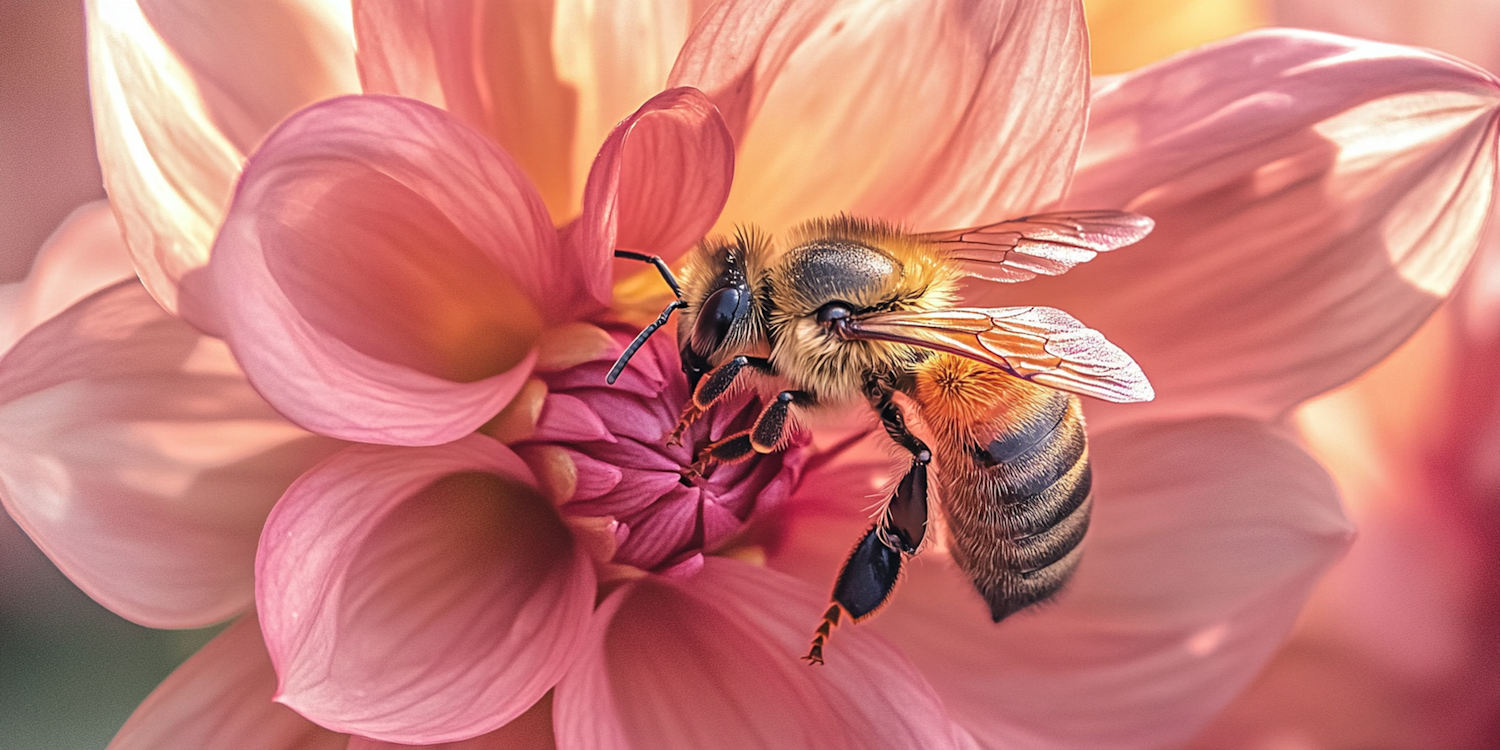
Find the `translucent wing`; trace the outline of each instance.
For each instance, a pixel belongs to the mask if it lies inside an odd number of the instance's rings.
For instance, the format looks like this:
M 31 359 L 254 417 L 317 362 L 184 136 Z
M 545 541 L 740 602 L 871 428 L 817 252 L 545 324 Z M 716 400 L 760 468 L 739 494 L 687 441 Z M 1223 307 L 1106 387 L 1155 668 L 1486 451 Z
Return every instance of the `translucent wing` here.
M 997 368 L 1022 379 L 1062 390 L 1115 402 L 1139 402 L 1154 399 L 1154 391 L 1141 369 L 1127 354 L 1100 334 L 1058 309 L 1045 307 L 1011 307 L 1003 308 L 960 308 L 928 312 L 888 312 L 848 319 L 840 326 L 848 338 L 892 341 L 966 357 Z
M 1000 282 L 1017 282 L 1043 275 L 1059 275 L 1076 265 L 1093 259 L 1097 254 L 1132 244 L 1144 238 L 1155 226 L 1150 218 L 1122 211 L 1096 210 L 1046 213 L 974 228 L 922 234 L 917 236 L 933 243 L 959 264 L 965 275 Z

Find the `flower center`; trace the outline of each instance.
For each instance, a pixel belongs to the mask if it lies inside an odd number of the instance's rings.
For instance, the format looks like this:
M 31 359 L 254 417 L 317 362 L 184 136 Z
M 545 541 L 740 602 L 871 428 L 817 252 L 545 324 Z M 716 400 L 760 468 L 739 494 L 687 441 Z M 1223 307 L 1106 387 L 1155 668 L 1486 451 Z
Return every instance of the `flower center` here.
M 610 354 L 558 372 L 539 373 L 549 392 L 535 436 L 515 447 L 535 465 L 539 456 L 566 457 L 576 480 L 559 500 L 561 513 L 577 521 L 584 520 L 593 531 L 612 535 L 613 549 L 606 552 L 611 562 L 663 574 L 690 574 L 702 566 L 703 556 L 729 549 L 751 518 L 783 501 L 795 486 L 805 459 L 805 439 L 794 439 L 786 450 L 712 467 L 701 477 L 685 474 L 703 447 L 716 439 L 751 428 L 763 405 L 752 393 L 725 397 L 684 432 L 680 444 L 667 444 L 689 394 L 674 342 L 665 335 L 648 340 L 612 387 L 604 381 L 615 354 Z M 609 332 L 619 345 L 628 343 L 634 331 L 622 327 Z

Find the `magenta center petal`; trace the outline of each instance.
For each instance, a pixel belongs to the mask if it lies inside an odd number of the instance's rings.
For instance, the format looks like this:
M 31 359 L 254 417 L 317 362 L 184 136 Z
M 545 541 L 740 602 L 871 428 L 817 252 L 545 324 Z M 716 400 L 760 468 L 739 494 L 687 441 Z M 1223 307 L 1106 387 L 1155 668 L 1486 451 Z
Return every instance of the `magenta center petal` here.
M 540 374 L 550 391 L 536 435 L 518 449 L 526 456 L 528 447 L 553 446 L 563 449 L 571 459 L 578 478 L 570 497 L 560 499 L 563 514 L 576 517 L 608 517 L 616 520 L 614 561 L 658 573 L 688 573 L 701 567 L 701 555 L 728 547 L 753 516 L 778 506 L 798 483 L 806 457 L 807 435 L 796 435 L 783 451 L 709 469 L 703 477 L 683 478 L 699 450 L 714 440 L 750 428 L 762 408 L 760 400 L 747 391 L 719 402 L 687 431 L 679 445 L 666 445 L 689 393 L 671 337 L 658 334 L 637 353 L 615 386 L 606 385 L 605 376 L 619 350 L 567 370 Z M 551 427 L 547 415 L 552 408 L 574 410 L 581 405 L 602 423 L 605 435 L 579 440 L 576 432 Z M 622 348 L 634 331 L 619 327 L 610 332 Z

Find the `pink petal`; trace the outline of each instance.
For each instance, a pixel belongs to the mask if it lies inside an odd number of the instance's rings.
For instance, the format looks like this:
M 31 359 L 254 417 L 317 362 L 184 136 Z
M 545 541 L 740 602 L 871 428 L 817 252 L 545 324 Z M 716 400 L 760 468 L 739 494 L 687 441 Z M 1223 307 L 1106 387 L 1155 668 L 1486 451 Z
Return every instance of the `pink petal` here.
M 533 488 L 531 473 L 507 447 L 482 435 L 431 448 L 352 446 L 309 472 L 291 487 L 268 521 L 257 562 L 257 600 L 269 649 L 282 682 L 277 699 L 326 727 L 392 742 L 439 743 L 470 738 L 502 727 L 536 703 L 561 678 L 587 628 L 595 591 L 594 569 L 550 506 Z
M 88 298 L 29 333 L 0 362 L 0 477 L 5 508 L 59 567 L 89 595 L 125 618 L 153 627 L 196 627 L 219 621 L 246 608 L 252 599 L 254 549 L 264 520 L 281 493 L 304 470 L 337 448 L 334 441 L 314 437 L 286 422 L 250 389 L 223 343 L 204 336 L 160 308 L 139 283 L 122 282 Z
M 530 183 L 502 151 L 439 109 L 395 97 L 346 97 L 305 109 L 281 125 L 252 159 L 215 248 L 212 294 L 205 296 L 252 381 L 284 414 L 314 431 L 369 442 L 434 445 L 468 433 L 498 412 L 526 380 L 532 343 L 546 323 L 566 321 L 601 305 L 584 291 L 601 283 L 579 272 L 578 264 L 557 251 L 556 234 Z
M 33 264 L 30 274 L 24 281 L 0 287 L 0 352 L 4 352 L 31 329 L 96 291 L 124 279 L 133 278 L 135 274 L 117 224 L 107 201 L 97 201 L 81 206 L 70 214 L 45 242 Z
M 564 242 L 578 257 L 590 259 L 585 267 L 590 279 L 604 278 L 592 269 L 607 268 L 614 249 L 630 249 L 659 256 L 671 261 L 692 247 L 713 225 L 728 196 L 735 171 L 734 143 L 716 109 L 700 92 L 689 88 L 677 88 L 658 94 L 617 127 L 600 150 L 589 176 L 581 216 L 563 232 Z M 622 261 L 621 270 L 629 274 L 641 271 L 640 262 Z M 608 296 L 608 290 L 600 287 L 594 293 Z
M 759 748 L 972 747 L 972 740 L 952 723 L 923 676 L 898 652 L 867 629 L 839 633 L 844 648 L 822 668 L 810 668 L 799 659 L 826 603 L 812 588 L 773 571 L 722 558 L 709 558 L 698 575 L 675 579 L 646 577 L 611 596 L 596 615 L 588 650 L 557 688 L 554 714 L 559 745 L 622 748 Z
M 1169 747 L 1186 740 L 1244 687 L 1288 632 L 1312 586 L 1344 550 L 1352 535 L 1331 482 L 1318 463 L 1269 427 L 1242 419 L 1219 419 L 1140 425 L 1092 435 L 1095 511 L 1081 567 L 1066 589 L 1051 603 L 995 625 L 971 584 L 941 551 L 926 550 L 912 562 L 890 605 L 869 623 L 911 656 L 957 719 L 987 746 L 1014 748 L 1110 748 Z M 823 502 L 824 511 L 804 511 L 780 546 L 772 548 L 771 564 L 812 582 L 831 581 L 850 546 L 868 524 L 868 499 L 858 492 L 803 499 Z M 840 630 L 825 651 L 831 660 L 848 650 Z
M 617 440 L 609 431 L 599 416 L 579 398 L 564 394 L 548 394 L 532 439 L 539 440 L 564 441 L 585 441 L 600 440 L 613 443 Z
M 351 736 L 347 750 L 462 750 L 555 750 L 556 746 L 552 725 L 552 695 L 549 693 L 519 717 L 497 730 L 468 740 L 434 745 L 417 745 L 389 743 L 357 736 Z
M 239 619 L 171 674 L 136 710 L 110 744 L 108 750 L 201 750 L 205 748 L 232 747 L 241 750 L 343 750 L 348 738 L 323 729 L 271 700 L 277 682 L 253 611 Z
M 555 220 L 561 222 L 578 214 L 586 174 L 596 150 L 617 123 L 662 89 L 670 67 L 695 17 L 693 1 L 673 0 L 669 2 L 600 4 L 572 2 L 534 4 L 457 2 L 355 3 L 355 21 L 361 73 L 367 92 L 400 94 L 444 107 L 503 146 L 535 182 Z
M 349 31 L 332 4 L 314 0 L 197 4 L 158 0 L 150 3 L 88 1 L 89 79 L 104 183 L 117 211 L 135 263 L 149 291 L 172 311 L 177 308 L 178 284 L 189 271 L 205 264 L 244 155 L 278 119 L 313 100 L 356 90 Z
M 1232 412 L 1267 418 L 1357 375 L 1397 347 L 1448 294 L 1476 248 L 1495 182 L 1496 112 L 1500 107 L 1500 83 L 1481 70 L 1427 52 L 1306 32 L 1275 30 L 1248 34 L 1126 76 L 1098 94 L 1069 204 L 1092 207 L 1123 207 L 1155 218 L 1157 228 L 1144 242 L 1055 279 L 1039 280 L 1006 290 L 976 285 L 970 299 L 1054 304 L 1101 331 L 1137 359 L 1157 390 L 1153 405 L 1092 411 L 1095 425 L 1107 420 Z
M 1082 10 L 1078 2 L 973 4 L 961 2 L 860 3 L 825 0 L 740 0 L 716 5 L 695 28 L 673 70 L 669 83 L 703 89 L 721 110 L 740 148 L 735 188 L 720 226 L 751 220 L 774 233 L 798 221 L 845 211 L 877 216 L 926 229 L 954 228 L 1021 215 L 1059 198 L 1066 185 L 1084 128 L 1088 86 L 1087 44 Z

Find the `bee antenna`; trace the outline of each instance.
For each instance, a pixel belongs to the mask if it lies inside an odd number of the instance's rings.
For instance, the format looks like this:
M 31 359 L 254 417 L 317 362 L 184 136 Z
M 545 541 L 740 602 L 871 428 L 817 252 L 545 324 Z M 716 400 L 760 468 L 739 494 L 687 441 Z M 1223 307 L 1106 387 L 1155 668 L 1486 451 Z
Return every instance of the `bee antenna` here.
M 606 379 L 608 384 L 614 384 L 628 362 L 654 332 L 666 323 L 673 311 L 687 306 L 687 303 L 679 299 L 670 302 L 660 314 L 657 319 L 640 332 L 617 360 L 609 372 Z
M 609 372 L 606 379 L 608 384 L 614 384 L 632 357 L 656 330 L 665 325 L 673 311 L 688 306 L 682 299 L 682 291 L 668 265 L 659 256 L 649 255 L 632 251 L 618 249 L 613 252 L 616 257 L 640 261 L 652 264 L 659 272 L 664 280 L 672 290 L 677 299 L 668 304 L 655 321 L 640 332 L 617 360 Z
M 683 295 L 679 285 L 666 262 L 658 256 L 645 254 L 637 252 L 617 249 L 614 253 L 615 257 L 640 261 L 654 265 L 679 301 Z

